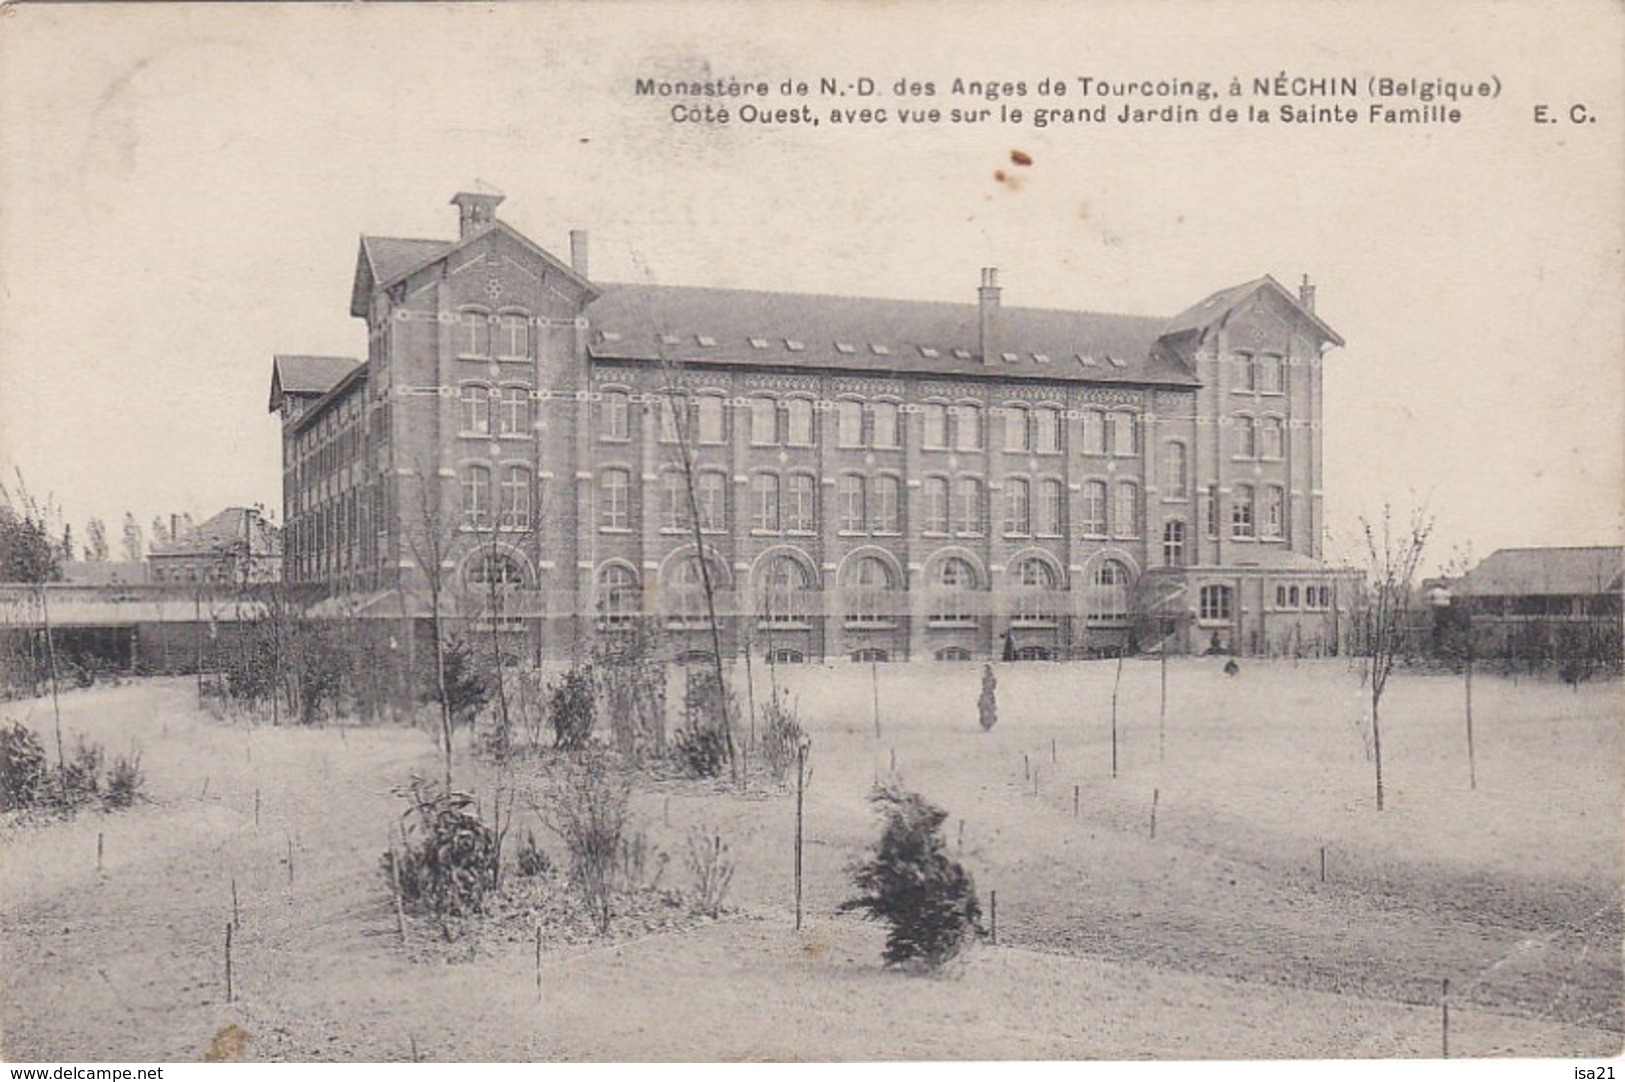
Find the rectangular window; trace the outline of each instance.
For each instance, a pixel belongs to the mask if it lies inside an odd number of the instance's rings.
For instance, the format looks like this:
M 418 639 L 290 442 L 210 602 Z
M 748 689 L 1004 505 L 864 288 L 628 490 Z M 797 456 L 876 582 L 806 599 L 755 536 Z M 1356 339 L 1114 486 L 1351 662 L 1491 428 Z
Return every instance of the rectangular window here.
M 975 478 L 966 477 L 959 480 L 955 527 L 956 532 L 962 535 L 980 536 L 984 531 L 983 489 L 981 482 Z
M 1035 438 L 1035 448 L 1038 453 L 1045 454 L 1059 453 L 1062 448 L 1062 415 L 1059 410 L 1045 407 L 1033 410 L 1033 422 Z
M 1275 539 L 1283 536 L 1284 522 L 1283 490 L 1275 486 L 1267 486 L 1262 491 L 1262 505 L 1260 517 L 1260 530 L 1263 537 Z
M 813 476 L 806 474 L 793 474 L 788 478 L 787 495 L 784 511 L 787 529 L 792 533 L 812 533 L 816 528 L 816 484 Z
M 1006 408 L 1004 418 L 1005 448 L 1007 452 L 1023 453 L 1030 450 L 1030 434 L 1029 413 L 1025 407 L 1012 406 Z
M 1279 417 L 1266 417 L 1261 420 L 1261 457 L 1268 459 L 1280 459 L 1284 457 L 1284 423 Z
M 484 312 L 462 312 L 459 319 L 459 330 L 458 347 L 460 356 L 482 358 L 488 358 L 491 353 L 491 326 L 489 318 Z
M 462 482 L 462 500 L 465 524 L 474 527 L 488 526 L 491 510 L 491 478 L 489 468 L 481 466 L 473 466 L 465 469 Z
M 1082 420 L 1083 443 L 1084 453 L 1092 455 L 1106 455 L 1108 446 L 1107 437 L 1106 415 L 1096 410 L 1086 411 Z
M 864 477 L 852 474 L 845 474 L 840 477 L 838 490 L 839 530 L 844 533 L 859 533 L 865 530 L 865 494 Z
M 1209 485 L 1201 495 L 1201 515 L 1204 526 L 1204 535 L 1210 539 L 1218 539 L 1220 532 L 1219 494 L 1217 486 Z
M 1104 536 L 1107 531 L 1107 493 L 1105 481 L 1087 481 L 1083 487 L 1080 514 L 1083 533 L 1092 536 Z
M 1284 389 L 1284 360 L 1280 355 L 1267 354 L 1260 357 L 1257 378 L 1257 389 L 1261 394 L 1281 394 Z
M 1185 445 L 1180 442 L 1170 442 L 1164 447 L 1163 464 L 1163 499 L 1184 500 L 1188 498 L 1187 466 Z
M 1239 415 L 1234 418 L 1236 429 L 1236 457 L 1249 459 L 1257 457 L 1257 436 L 1254 417 L 1245 415 Z
M 1236 390 L 1251 392 L 1257 390 L 1257 370 L 1254 357 L 1248 353 L 1236 354 L 1235 360 Z
M 616 390 L 604 392 L 600 408 L 600 438 L 604 440 L 621 441 L 629 439 L 629 399 L 626 392 Z
M 1202 586 L 1199 595 L 1199 619 L 1203 621 L 1229 621 L 1232 617 L 1232 592 L 1228 586 L 1216 585 Z
M 726 417 L 724 400 L 714 395 L 705 395 L 697 398 L 696 403 L 697 439 L 700 444 L 720 444 L 726 441 Z
M 505 469 L 502 482 L 501 526 L 509 528 L 525 529 L 530 526 L 531 487 L 529 471 L 522 467 L 510 466 Z
M 980 407 L 970 404 L 963 404 L 954 408 L 954 414 L 956 421 L 956 448 L 963 451 L 979 450 L 983 447 L 982 428 L 982 416 Z
M 601 530 L 622 531 L 629 528 L 629 475 L 627 471 L 618 469 L 608 469 L 601 474 L 599 480 L 599 521 Z
M 660 527 L 664 530 L 686 530 L 690 528 L 690 521 L 688 497 L 684 476 L 679 472 L 672 469 L 660 474 Z
M 888 475 L 881 475 L 874 478 L 871 496 L 870 526 L 876 534 L 896 534 L 899 529 L 900 480 L 896 477 Z
M 934 403 L 927 403 L 921 407 L 922 425 L 922 447 L 927 450 L 945 450 L 948 444 L 947 407 Z
M 898 406 L 893 402 L 876 402 L 871 405 L 872 430 L 872 445 L 877 448 L 886 449 L 899 447 L 898 416 Z
M 786 423 L 786 442 L 792 446 L 811 446 L 813 442 L 813 409 L 811 400 L 796 398 L 785 401 Z
M 779 479 L 775 474 L 759 473 L 752 476 L 751 481 L 753 516 L 753 528 L 760 531 L 777 533 L 780 528 L 780 498 Z
M 1116 505 L 1114 509 L 1114 524 L 1116 535 L 1120 537 L 1138 537 L 1140 532 L 1140 513 L 1139 486 L 1132 482 L 1125 481 L 1118 483 L 1116 490 Z
M 658 396 L 659 410 L 659 440 L 664 443 L 679 443 L 680 434 L 686 427 L 686 419 L 680 416 L 681 412 L 687 408 L 686 399 L 682 397 L 663 393 Z
M 778 403 L 772 398 L 752 398 L 750 406 L 751 443 L 756 446 L 773 446 L 779 442 L 777 425 Z
M 501 316 L 500 324 L 499 354 L 502 359 L 511 360 L 521 360 L 529 358 L 529 320 L 522 315 L 510 314 Z
M 524 388 L 507 387 L 501 390 L 500 434 L 504 436 L 526 436 L 530 434 L 530 406 L 529 391 Z
M 1024 536 L 1031 534 L 1031 507 L 1029 483 L 1025 479 L 1013 478 L 1005 482 L 1005 509 L 1004 531 L 1005 535 Z
M 949 524 L 949 489 L 947 479 L 938 477 L 930 477 L 925 479 L 923 486 L 924 518 L 922 530 L 927 533 L 947 534 Z
M 1119 412 L 1109 415 L 1110 438 L 1111 454 L 1118 456 L 1133 456 L 1139 454 L 1139 432 L 1138 415 L 1130 412 Z
M 1232 496 L 1232 538 L 1251 538 L 1255 536 L 1253 492 L 1250 486 L 1237 486 Z
M 490 392 L 487 387 L 476 385 L 469 385 L 462 388 L 462 431 L 467 434 L 487 435 L 491 432 L 490 419 Z
M 726 505 L 727 479 L 725 474 L 718 472 L 704 472 L 697 479 L 696 496 L 702 532 L 724 532 L 727 527 Z
M 863 406 L 860 402 L 842 399 L 836 403 L 838 445 L 843 448 L 858 448 L 863 446 Z
M 1052 480 L 1045 480 L 1040 482 L 1036 512 L 1035 531 L 1041 536 L 1053 537 L 1061 535 L 1064 516 L 1064 487 L 1060 481 Z

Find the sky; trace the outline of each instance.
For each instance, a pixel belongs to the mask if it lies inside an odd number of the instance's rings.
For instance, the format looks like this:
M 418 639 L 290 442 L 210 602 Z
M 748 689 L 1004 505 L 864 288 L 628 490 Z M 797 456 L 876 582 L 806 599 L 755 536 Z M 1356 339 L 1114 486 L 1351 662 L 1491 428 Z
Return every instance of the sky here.
M 1215 290 L 1268 273 L 1292 286 L 1307 272 L 1318 286 L 1318 313 L 1347 340 L 1326 366 L 1325 488 L 1333 552 L 1354 556 L 1359 519 L 1423 505 L 1436 517 L 1431 566 L 1465 545 L 1479 558 L 1502 546 L 1620 543 L 1625 492 L 1625 15 L 1616 3 L 1272 4 L 935 5 L 896 3 L 444 6 L 76 5 L 6 9 L 0 20 L 0 470 L 58 505 L 78 532 L 92 514 L 110 523 L 261 503 L 281 514 L 279 424 L 265 410 L 273 353 L 363 353 L 365 329 L 347 310 L 359 234 L 454 237 L 453 193 L 482 182 L 507 194 L 499 214 L 544 247 L 567 256 L 569 229 L 588 230 L 595 278 L 973 302 L 980 266 L 999 266 L 1006 304 L 1171 316 Z M 1360 124 L 1010 125 L 950 122 L 949 108 L 1085 104 L 1076 79 L 1252 81 L 1277 75 L 1358 78 Z M 876 98 L 812 99 L 815 109 L 882 104 L 893 121 L 865 127 L 674 123 L 667 101 L 634 95 L 635 79 L 816 80 L 874 78 Z M 1377 126 L 1364 122 L 1369 78 L 1496 80 L 1498 97 L 1462 101 L 1463 123 Z M 900 125 L 890 87 L 899 79 L 934 82 L 943 123 Z M 954 78 L 1027 82 L 1028 96 L 995 102 L 947 93 Z M 1069 98 L 1037 98 L 1043 78 L 1070 83 Z M 1541 102 L 1562 119 L 1534 123 Z M 1576 101 L 1595 119 L 1569 122 Z

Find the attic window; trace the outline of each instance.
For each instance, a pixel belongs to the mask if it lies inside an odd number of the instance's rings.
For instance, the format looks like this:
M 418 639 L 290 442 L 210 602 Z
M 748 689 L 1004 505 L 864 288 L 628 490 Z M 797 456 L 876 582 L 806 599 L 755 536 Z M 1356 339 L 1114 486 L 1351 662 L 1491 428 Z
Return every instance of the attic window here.
M 752 337 L 748 340 L 751 347 L 758 350 L 765 350 L 769 348 L 769 344 L 767 339 L 760 337 Z
M 869 348 L 874 355 L 881 356 L 888 356 L 892 353 L 888 346 L 881 344 L 871 343 Z
M 600 339 L 602 342 L 609 343 L 619 342 L 623 336 L 619 332 L 607 331 L 600 332 Z
M 1098 362 L 1089 354 L 1075 354 L 1076 358 L 1079 364 L 1083 366 L 1090 367 L 1096 366 Z
M 852 344 L 843 342 L 836 342 L 835 347 L 836 351 L 841 354 L 850 355 L 855 353 L 855 348 Z
M 930 359 L 937 359 L 940 355 L 940 351 L 934 347 L 924 346 L 917 347 L 921 356 Z
M 786 349 L 792 352 L 801 352 L 805 350 L 805 344 L 800 340 L 786 338 L 785 343 Z
M 1124 359 L 1108 354 L 1106 358 L 1108 363 L 1115 368 L 1125 368 L 1127 363 Z
M 1050 355 L 1043 353 L 1035 353 L 1031 355 L 1035 362 L 1041 364 L 1049 364 L 1051 361 Z
M 955 348 L 951 351 L 954 357 L 961 360 L 967 360 L 971 359 L 971 354 L 969 350 L 961 348 Z
M 681 340 L 679 336 L 674 334 L 660 334 L 660 340 L 661 344 L 670 346 L 680 344 Z
M 1012 352 L 1004 352 L 1000 355 L 1005 363 L 1017 363 L 1020 359 L 1019 354 Z
M 696 335 L 696 341 L 699 346 L 708 348 L 716 346 L 717 342 L 714 337 L 706 335 Z

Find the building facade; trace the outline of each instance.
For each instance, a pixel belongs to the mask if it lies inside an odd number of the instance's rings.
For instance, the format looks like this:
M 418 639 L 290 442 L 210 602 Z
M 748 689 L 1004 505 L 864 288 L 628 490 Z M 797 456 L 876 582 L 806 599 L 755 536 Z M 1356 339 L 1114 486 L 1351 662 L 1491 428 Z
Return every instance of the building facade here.
M 426 599 L 464 616 L 500 614 L 551 654 L 586 631 L 657 619 L 679 649 L 709 650 L 708 584 L 728 653 L 746 645 L 788 660 L 1083 656 L 1131 647 L 1250 652 L 1335 652 L 1346 632 L 1351 576 L 1322 564 L 1322 357 L 1343 340 L 1315 314 L 1312 286 L 1290 292 L 1268 276 L 1218 292 L 1171 319 L 1006 307 L 995 270 L 984 268 L 974 303 L 956 304 L 593 282 L 584 234 L 572 232 L 568 259 L 553 256 L 495 216 L 499 195 L 457 194 L 460 230 L 456 241 L 362 237 L 349 310 L 368 327 L 366 359 L 278 355 L 268 405 L 282 417 L 287 580 L 344 599 L 345 612 L 420 620 Z

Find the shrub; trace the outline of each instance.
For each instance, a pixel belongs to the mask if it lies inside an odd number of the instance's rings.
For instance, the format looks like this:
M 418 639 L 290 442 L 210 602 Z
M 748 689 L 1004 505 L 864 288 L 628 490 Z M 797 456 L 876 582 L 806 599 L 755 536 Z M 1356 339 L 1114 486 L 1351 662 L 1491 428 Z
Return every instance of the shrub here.
M 689 775 L 699 778 L 713 778 L 721 775 L 728 764 L 728 752 L 725 735 L 718 729 L 706 726 L 692 726 L 676 732 L 673 736 L 672 747 L 678 761 Z
M 571 879 L 600 935 L 607 931 L 612 915 L 612 900 L 629 855 L 624 844 L 629 806 L 629 786 L 625 779 L 612 774 L 601 757 L 591 755 L 572 765 L 555 802 L 557 810 L 552 827 L 564 840 L 569 857 Z
M 445 696 L 453 724 L 468 724 L 489 701 L 494 693 L 494 678 L 481 670 L 475 658 L 473 646 L 459 636 L 447 639 L 443 654 Z M 441 697 L 433 665 L 427 667 L 426 678 L 428 686 L 425 692 L 426 701 L 438 703 Z
M 73 806 L 96 802 L 100 796 L 101 771 L 105 759 L 101 745 L 88 743 L 82 735 L 78 739 L 74 753 L 61 769 L 61 782 L 62 798 L 68 805 Z
M 108 775 L 102 798 L 105 807 L 111 810 L 129 808 L 141 797 L 145 779 L 140 767 L 140 753 L 134 753 L 128 757 L 117 757 Z
M 13 720 L 8 727 L 0 730 L 0 812 L 34 807 L 47 801 L 51 770 L 47 767 L 44 746 L 36 733 Z
M 764 723 L 763 740 L 764 756 L 774 781 L 782 783 L 795 763 L 799 752 L 808 738 L 800 725 L 795 708 L 788 701 L 784 690 L 775 688 L 761 709 Z
M 522 877 L 533 878 L 550 876 L 553 871 L 552 862 L 546 851 L 540 848 L 533 833 L 527 829 L 525 837 L 521 842 L 516 857 L 516 866 L 517 874 Z
M 893 785 L 877 789 L 871 799 L 884 817 L 883 834 L 868 859 L 850 869 L 859 895 L 840 904 L 840 911 L 862 910 L 867 919 L 885 921 L 889 927 L 883 958 L 889 966 L 917 960 L 934 969 L 956 956 L 979 923 L 980 911 L 971 876 L 947 854 L 941 828 L 947 814 L 918 795 Z
M 404 851 L 397 856 L 392 849 L 384 855 L 382 869 L 386 878 L 395 878 L 403 900 L 421 906 L 440 920 L 443 932 L 450 939 L 450 919 L 483 911 L 486 896 L 496 888 L 499 865 L 498 835 L 471 810 L 475 801 L 468 793 L 429 793 L 417 778 L 410 788 L 414 804 L 404 829 Z
M 990 731 L 997 723 L 996 679 L 991 665 L 984 665 L 980 695 L 978 701 L 980 726 L 985 731 Z
M 617 748 L 624 757 L 637 758 L 647 751 L 659 752 L 665 745 L 665 708 L 667 673 L 659 654 L 658 630 L 656 621 L 639 619 L 604 629 L 594 642 L 592 665 L 596 687 Z
M 687 866 L 693 878 L 696 909 L 716 917 L 720 912 L 734 873 L 735 864 L 728 846 L 717 831 L 694 827 L 688 834 Z
M 570 669 L 550 691 L 548 710 L 549 721 L 554 732 L 555 746 L 564 750 L 580 750 L 589 743 L 595 724 L 595 704 L 592 671 L 590 666 L 577 666 Z

